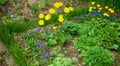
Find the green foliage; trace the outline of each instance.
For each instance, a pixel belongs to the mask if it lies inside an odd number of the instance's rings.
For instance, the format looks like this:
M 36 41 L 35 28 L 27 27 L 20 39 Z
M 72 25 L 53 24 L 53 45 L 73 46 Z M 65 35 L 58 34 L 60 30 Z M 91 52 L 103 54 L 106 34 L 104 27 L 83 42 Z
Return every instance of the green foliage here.
M 38 7 L 35 5 L 31 5 L 30 8 L 31 12 L 35 14 L 38 10 Z
M 2 58 L 4 57 L 0 56 L 0 62 L 4 59 Z
M 58 56 L 54 59 L 52 64 L 48 65 L 49 66 L 78 66 L 73 63 L 78 62 L 78 59 L 76 57 L 68 58 L 67 58 L 62 54 L 58 54 Z
M 58 28 L 55 32 L 51 32 L 46 35 L 45 34 L 45 39 L 47 42 L 47 46 L 52 46 L 56 44 L 60 44 L 62 47 L 64 45 L 66 41 L 72 38 L 72 36 L 68 33 L 66 33 L 62 30 L 64 29 Z
M 80 37 L 75 39 L 76 48 L 77 47 L 79 48 L 80 47 L 84 48 L 86 46 L 95 46 L 93 45 L 101 46 L 108 49 L 118 49 L 120 45 L 119 46 L 120 42 L 120 41 L 118 41 L 120 38 L 119 39 L 119 34 L 118 29 L 117 31 L 119 25 L 118 24 L 117 22 L 108 22 L 110 21 L 103 19 L 105 20 L 99 19 L 93 19 L 89 21 L 87 21 L 84 23 L 82 23 L 79 25 L 80 27 L 78 31 L 78 32 L 81 36 Z
M 26 59 L 25 59 L 23 54 L 21 50 L 19 49 L 19 45 L 17 42 L 17 45 L 14 41 L 14 34 L 17 33 L 25 31 L 36 26 L 37 25 L 36 20 L 37 19 L 29 20 L 30 21 L 23 23 L 19 22 L 15 22 L 18 20 L 14 20 L 14 19 L 10 17 L 6 18 L 6 16 L 4 20 L 3 18 L 3 22 L 4 23 L 0 24 L 0 40 L 4 43 L 6 47 L 9 51 L 9 52 L 13 57 L 15 61 L 18 66 L 23 66 L 30 65 L 26 63 Z
M 0 0 L 0 5 L 4 5 L 8 0 Z
M 86 49 L 82 51 L 81 50 L 81 55 L 83 58 L 81 59 L 83 59 L 82 63 L 83 65 L 92 66 L 113 66 L 114 63 L 112 55 L 109 51 L 101 47 L 97 46 L 86 46 Z
M 73 23 L 69 21 L 65 21 L 61 26 L 60 29 L 65 32 L 72 35 L 79 35 L 78 32 L 78 31 L 80 27 L 77 23 Z

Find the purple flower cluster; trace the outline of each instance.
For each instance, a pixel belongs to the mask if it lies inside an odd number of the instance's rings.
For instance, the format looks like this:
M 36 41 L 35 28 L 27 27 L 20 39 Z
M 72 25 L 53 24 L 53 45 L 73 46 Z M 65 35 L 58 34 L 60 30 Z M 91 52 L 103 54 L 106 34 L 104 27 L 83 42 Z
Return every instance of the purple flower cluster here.
M 40 47 L 41 50 L 44 45 L 44 40 L 41 40 L 40 43 L 39 47 Z
M 52 56 L 52 51 L 47 52 L 46 50 L 45 53 L 45 58 L 48 58 Z

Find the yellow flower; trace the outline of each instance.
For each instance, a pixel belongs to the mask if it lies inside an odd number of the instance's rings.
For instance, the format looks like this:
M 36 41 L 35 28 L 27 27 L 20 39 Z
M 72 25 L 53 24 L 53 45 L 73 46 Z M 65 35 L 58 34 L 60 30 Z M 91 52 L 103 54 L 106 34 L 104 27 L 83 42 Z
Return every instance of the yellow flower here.
M 105 9 L 108 9 L 110 7 L 106 6 L 105 5 Z
M 59 15 L 59 18 L 63 18 L 63 15 Z
M 64 20 L 63 15 L 59 15 L 58 21 L 60 22 L 64 22 Z
M 55 30 L 59 27 L 56 26 L 54 26 L 53 29 Z
M 45 20 L 47 21 L 50 20 L 51 16 L 52 15 L 48 14 L 45 16 Z
M 62 23 L 63 21 L 64 23 L 64 18 L 59 18 L 58 21 Z
M 56 2 L 55 4 L 54 2 L 54 7 L 57 8 L 61 7 L 62 5 L 63 7 L 63 2 Z
M 60 7 L 63 6 L 63 2 L 58 2 Z
M 44 14 L 39 14 L 39 18 L 42 18 L 40 19 L 44 18 Z
M 107 13 L 103 13 L 103 16 L 105 16 L 109 17 L 109 14 Z
M 114 10 L 109 11 L 112 13 L 114 13 Z
M 97 4 L 97 7 L 100 7 L 100 4 Z
M 101 12 L 99 9 L 98 12 Z
M 44 20 L 39 20 L 38 24 L 41 26 L 44 25 Z
M 102 10 L 101 6 L 99 9 L 98 7 L 98 10 Z
M 96 2 L 91 2 L 92 5 L 96 4 L 94 3 Z
M 69 13 L 70 11 L 70 9 L 66 7 L 65 6 L 64 11 L 65 13 Z
M 92 12 L 92 9 L 89 9 L 89 12 Z
M 93 9 L 96 9 L 96 7 L 93 7 Z
M 74 11 L 73 7 L 69 7 L 70 11 Z
M 111 11 L 113 9 L 110 8 L 107 10 Z
M 94 7 L 89 7 L 89 9 L 92 9 Z
M 50 14 L 54 14 L 55 12 L 55 11 L 52 7 L 49 11 Z

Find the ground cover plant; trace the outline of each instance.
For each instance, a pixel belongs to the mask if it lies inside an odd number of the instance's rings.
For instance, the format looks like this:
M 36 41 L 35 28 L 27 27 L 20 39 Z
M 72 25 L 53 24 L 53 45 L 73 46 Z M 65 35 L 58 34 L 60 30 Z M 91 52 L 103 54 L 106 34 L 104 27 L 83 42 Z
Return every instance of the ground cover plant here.
M 86 6 L 80 7 L 82 6 L 76 5 L 78 6 L 74 6 L 75 3 L 78 4 L 82 1 L 79 2 L 75 0 L 65 1 L 54 1 L 51 5 L 51 1 L 45 0 L 39 0 L 37 4 L 34 0 L 31 4 L 26 4 L 25 2 L 25 7 L 23 11 L 17 14 L 22 17 L 22 18 L 9 14 L 8 15 L 3 17 L 2 19 L 2 23 L 0 23 L 0 39 L 4 44 L 7 49 L 7 53 L 10 54 L 14 61 L 13 60 L 13 65 L 18 66 L 119 66 L 120 64 L 120 58 L 119 60 L 120 50 L 120 19 L 115 16 L 116 10 L 113 10 L 117 8 L 112 8 L 111 5 L 109 6 L 105 4 L 103 5 L 98 2 L 100 1 L 92 1 Z M 13 7 L 17 9 L 23 8 L 23 6 L 19 6 L 21 5 L 16 3 L 18 2 L 14 2 Z M 25 17 L 25 15 L 24 10 L 25 11 L 29 10 L 28 12 L 31 16 L 32 13 L 34 15 L 29 18 Z M 4 55 L 0 55 L 0 63 L 5 60 L 4 59 Z M 5 66 L 3 62 L 0 66 Z M 38 10 L 40 9 L 41 11 Z

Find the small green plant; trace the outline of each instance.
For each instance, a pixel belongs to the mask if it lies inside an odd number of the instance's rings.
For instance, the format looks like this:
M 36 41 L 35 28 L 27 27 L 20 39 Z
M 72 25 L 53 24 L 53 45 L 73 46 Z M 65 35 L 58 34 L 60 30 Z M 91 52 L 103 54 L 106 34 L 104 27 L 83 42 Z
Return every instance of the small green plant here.
M 76 57 L 68 58 L 67 58 L 62 54 L 58 54 L 58 56 L 54 59 L 52 64 L 48 65 L 49 66 L 78 66 L 73 63 L 78 62 L 78 59 Z
M 0 56 L 0 62 L 4 59 L 2 58 L 4 57 Z
M 38 11 L 38 7 L 35 5 L 31 5 L 30 8 L 31 12 L 34 14 Z
M 114 62 L 112 55 L 110 52 L 102 47 L 96 46 L 86 46 L 86 49 L 81 51 L 81 55 L 83 58 L 82 64 L 84 65 L 91 66 L 113 66 Z

